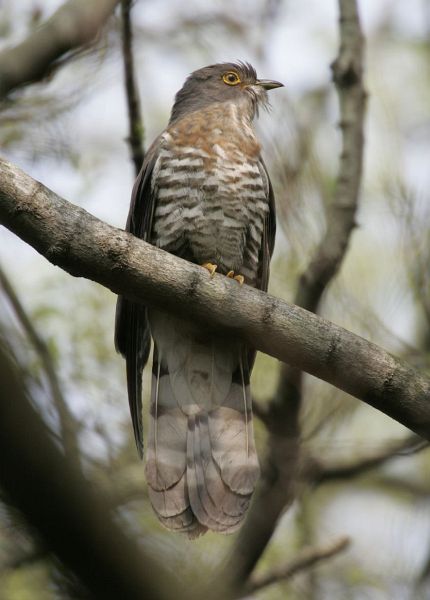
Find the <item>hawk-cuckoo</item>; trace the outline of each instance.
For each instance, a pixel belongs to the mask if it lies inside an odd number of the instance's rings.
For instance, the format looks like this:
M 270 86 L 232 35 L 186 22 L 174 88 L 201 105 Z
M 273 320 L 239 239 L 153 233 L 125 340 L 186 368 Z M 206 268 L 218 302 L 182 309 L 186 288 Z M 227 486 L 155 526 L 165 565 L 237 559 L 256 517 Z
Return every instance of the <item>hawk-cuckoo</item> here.
M 149 436 L 145 468 L 151 502 L 160 521 L 170 529 L 188 532 L 192 538 L 208 529 L 226 533 L 235 531 L 242 522 L 259 474 L 259 466 L 254 441 L 249 379 L 256 352 L 241 342 L 214 336 L 199 325 L 184 321 L 155 308 L 150 309 L 121 297 L 118 301 L 115 339 L 117 349 L 126 359 L 129 403 L 138 452 L 143 456 L 142 409 L 142 370 L 148 358 L 151 336 L 154 344 Z M 168 126 L 150 147 L 134 186 L 127 226 L 129 232 L 169 252 L 222 274 L 263 290 L 267 290 L 270 258 L 274 247 L 275 213 L 273 192 L 252 124 L 259 108 L 268 105 L 267 90 L 283 86 L 278 81 L 258 80 L 253 66 L 242 63 L 227 63 L 208 66 L 192 73 L 176 96 Z

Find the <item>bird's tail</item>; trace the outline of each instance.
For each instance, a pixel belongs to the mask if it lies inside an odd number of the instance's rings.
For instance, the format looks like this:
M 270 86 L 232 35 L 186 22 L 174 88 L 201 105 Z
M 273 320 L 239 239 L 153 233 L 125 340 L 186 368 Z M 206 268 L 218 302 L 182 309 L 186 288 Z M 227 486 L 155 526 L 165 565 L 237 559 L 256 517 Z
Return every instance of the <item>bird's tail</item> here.
M 202 335 L 197 329 L 155 310 L 150 317 L 154 348 L 149 437 L 146 464 L 146 473 L 151 503 L 160 521 L 170 529 L 188 532 L 192 538 L 208 530 L 230 533 L 239 528 L 248 507 L 259 473 L 259 467 L 254 441 L 247 355 L 244 346 Z

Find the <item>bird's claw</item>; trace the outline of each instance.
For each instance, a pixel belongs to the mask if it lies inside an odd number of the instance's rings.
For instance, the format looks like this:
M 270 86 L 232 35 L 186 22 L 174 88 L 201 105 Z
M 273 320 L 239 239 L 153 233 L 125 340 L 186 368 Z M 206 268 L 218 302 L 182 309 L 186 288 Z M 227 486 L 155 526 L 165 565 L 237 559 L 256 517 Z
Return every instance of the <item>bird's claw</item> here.
M 218 265 L 208 262 L 201 265 L 201 266 L 209 271 L 211 277 L 213 277 L 216 271 Z
M 234 271 L 230 270 L 227 274 L 226 276 L 235 280 L 242 286 L 243 285 L 245 280 L 243 275 L 234 275 Z

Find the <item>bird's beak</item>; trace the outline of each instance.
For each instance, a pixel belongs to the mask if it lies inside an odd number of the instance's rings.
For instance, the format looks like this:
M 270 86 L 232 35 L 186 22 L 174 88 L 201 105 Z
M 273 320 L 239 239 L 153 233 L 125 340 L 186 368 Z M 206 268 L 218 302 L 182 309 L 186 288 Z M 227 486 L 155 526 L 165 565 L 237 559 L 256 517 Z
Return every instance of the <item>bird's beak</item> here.
M 264 88 L 265 90 L 269 90 L 281 87 L 285 87 L 283 86 L 285 85 L 277 81 L 271 80 L 257 80 L 257 84 Z

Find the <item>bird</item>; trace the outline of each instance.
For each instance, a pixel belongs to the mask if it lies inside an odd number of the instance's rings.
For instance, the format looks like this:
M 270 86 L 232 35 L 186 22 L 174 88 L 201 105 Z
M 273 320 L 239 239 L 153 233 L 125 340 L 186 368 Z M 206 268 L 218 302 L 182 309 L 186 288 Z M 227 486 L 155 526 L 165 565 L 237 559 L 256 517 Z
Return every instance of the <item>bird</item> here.
M 149 356 L 152 338 L 154 347 L 153 354 L 148 441 L 146 453 L 145 470 L 150 502 L 160 522 L 170 530 L 186 532 L 191 539 L 209 531 L 232 533 L 241 527 L 260 473 L 253 431 L 250 379 L 256 352 L 241 341 L 217 335 L 198 324 L 183 320 L 154 307 L 147 307 L 119 295 L 116 308 L 115 339 L 116 350 L 125 357 L 129 404 L 138 454 L 143 458 L 142 373 Z M 147 152 L 133 188 L 126 231 L 166 251 L 205 268 L 212 278 L 216 272 L 267 292 L 270 260 L 273 252 L 276 226 L 274 193 L 253 125 L 260 108 L 268 107 L 268 90 L 284 86 L 278 81 L 257 78 L 257 72 L 248 62 L 234 62 L 209 65 L 192 72 L 176 95 L 167 127 L 155 140 Z

